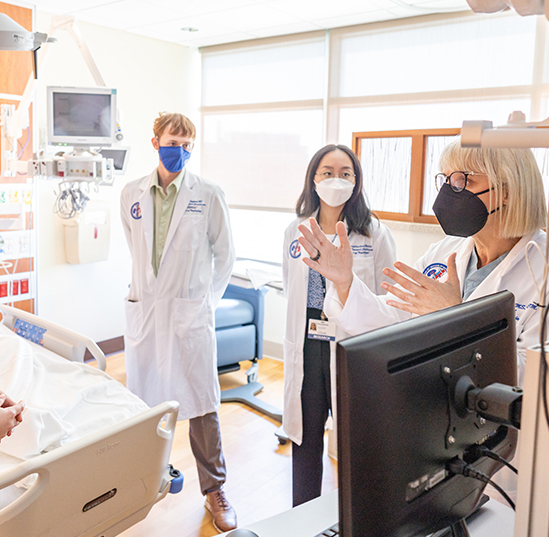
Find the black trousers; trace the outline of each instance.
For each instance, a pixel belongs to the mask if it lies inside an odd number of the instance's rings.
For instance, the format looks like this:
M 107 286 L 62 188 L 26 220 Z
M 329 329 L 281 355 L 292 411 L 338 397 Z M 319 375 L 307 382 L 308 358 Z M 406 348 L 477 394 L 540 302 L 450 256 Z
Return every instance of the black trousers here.
M 293 498 L 293 507 L 297 506 L 321 495 L 323 467 L 323 454 L 325 425 L 331 409 L 330 352 L 330 342 L 311 339 L 307 338 L 308 328 L 307 324 L 303 354 L 304 366 L 304 375 L 301 393 L 303 435 L 301 445 L 292 444 Z M 307 319 L 320 319 L 321 310 L 307 308 Z

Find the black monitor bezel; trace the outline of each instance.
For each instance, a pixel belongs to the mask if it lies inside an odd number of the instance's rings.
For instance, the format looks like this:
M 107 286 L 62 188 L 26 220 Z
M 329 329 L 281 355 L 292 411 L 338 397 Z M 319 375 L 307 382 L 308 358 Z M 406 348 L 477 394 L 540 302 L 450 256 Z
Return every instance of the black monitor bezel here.
M 490 423 L 480 426 L 481 418 L 473 412 L 460 418 L 449 401 L 449 395 L 461 375 L 468 374 L 480 388 L 495 381 L 515 386 L 517 377 L 514 299 L 512 293 L 505 291 L 412 319 L 339 342 L 337 346 L 337 405 L 340 526 L 341 537 L 408 537 L 431 533 L 472 513 L 481 497 L 485 484 L 457 475 L 449 476 L 413 500 L 406 501 L 401 481 L 407 483 L 406 472 L 413 472 L 413 467 L 431 467 L 431 460 L 460 456 L 472 441 L 480 442 L 485 433 L 491 432 L 490 447 L 504 457 L 512 456 L 516 445 L 517 431 Z M 500 467 L 500 463 L 484 458 L 474 462 L 474 467 L 491 476 Z M 414 404 L 414 411 L 401 412 L 399 404 Z M 453 431 L 454 443 L 447 442 Z M 444 424 L 444 436 L 438 436 Z M 444 383 L 446 396 L 441 396 Z M 499 356 L 504 356 L 495 368 Z

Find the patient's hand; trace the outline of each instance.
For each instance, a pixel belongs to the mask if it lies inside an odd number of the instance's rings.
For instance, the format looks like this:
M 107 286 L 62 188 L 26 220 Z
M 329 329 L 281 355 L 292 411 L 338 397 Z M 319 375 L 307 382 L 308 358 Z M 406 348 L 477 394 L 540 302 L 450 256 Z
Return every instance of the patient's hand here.
M 14 428 L 22 422 L 22 413 L 25 406 L 23 401 L 16 403 L 6 394 L 0 389 L 0 439 L 6 436 L 10 436 L 12 433 Z

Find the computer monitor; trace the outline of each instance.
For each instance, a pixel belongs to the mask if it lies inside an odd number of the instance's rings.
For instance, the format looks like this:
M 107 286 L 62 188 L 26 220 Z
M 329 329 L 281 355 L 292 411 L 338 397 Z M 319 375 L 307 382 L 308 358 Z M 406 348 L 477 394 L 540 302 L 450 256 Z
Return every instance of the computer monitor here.
M 124 175 L 126 172 L 129 160 L 130 151 L 130 147 L 124 146 L 120 146 L 116 145 L 111 147 L 99 150 L 99 153 L 105 158 L 112 158 L 114 167 L 114 175 Z
M 90 88 L 58 87 L 47 87 L 48 118 L 48 143 L 57 146 L 92 147 L 110 146 L 114 142 L 116 133 L 116 90 L 102 87 Z
M 455 389 L 460 378 L 469 377 L 479 389 L 495 382 L 515 386 L 517 373 L 514 308 L 515 302 L 512 293 L 502 292 L 341 341 L 337 347 L 337 403 L 340 529 L 341 537 L 409 537 L 428 534 L 457 523 L 472 513 L 480 500 L 485 485 L 479 481 L 446 471 L 446 462 L 456 457 L 465 458 L 477 469 L 491 477 L 501 464 L 487 458 L 471 458 L 467 449 L 474 444 L 482 444 L 508 460 L 515 453 L 517 430 L 490 422 L 456 403 Z

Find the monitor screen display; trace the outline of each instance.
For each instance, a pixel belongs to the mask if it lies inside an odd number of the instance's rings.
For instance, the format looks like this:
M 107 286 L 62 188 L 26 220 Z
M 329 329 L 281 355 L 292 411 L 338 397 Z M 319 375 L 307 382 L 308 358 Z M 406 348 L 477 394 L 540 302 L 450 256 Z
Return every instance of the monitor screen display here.
M 128 147 L 115 146 L 107 149 L 102 149 L 98 152 L 104 157 L 113 159 L 114 169 L 114 174 L 124 174 L 126 171 L 129 159 L 130 148 Z
M 459 404 L 460 379 L 467 377 L 480 389 L 495 382 L 515 386 L 517 373 L 514 309 L 515 301 L 511 293 L 503 292 L 415 318 L 339 342 L 337 352 L 337 403 L 340 529 L 342 537 L 409 537 L 429 534 L 456 523 L 473 512 L 482 495 L 485 483 L 449 472 L 446 463 L 457 456 L 489 476 L 500 468 L 500 463 L 484 457 L 470 458 L 470 446 L 480 443 L 507 459 L 513 455 L 517 436 L 516 430 L 490 422 Z
M 111 145 L 114 139 L 116 123 L 116 91 L 108 88 L 48 88 L 48 140 L 51 145 L 96 146 Z

